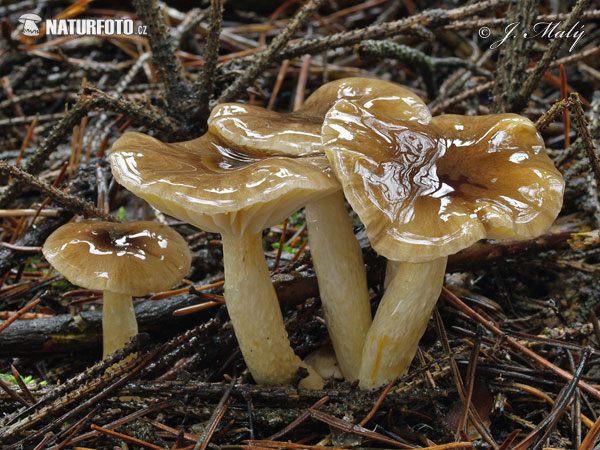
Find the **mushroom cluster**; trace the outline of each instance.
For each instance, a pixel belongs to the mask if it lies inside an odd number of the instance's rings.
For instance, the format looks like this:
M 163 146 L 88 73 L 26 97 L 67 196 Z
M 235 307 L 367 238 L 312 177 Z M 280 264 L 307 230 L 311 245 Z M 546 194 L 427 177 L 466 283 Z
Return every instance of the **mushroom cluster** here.
M 252 375 L 258 383 L 269 385 L 288 385 L 293 382 L 300 368 L 308 369 L 308 376 L 299 383 L 301 387 L 320 388 L 323 383 L 321 377 L 296 356 L 289 343 L 277 297 L 271 281 L 262 246 L 262 230 L 278 223 L 306 204 L 341 190 L 324 156 L 297 158 L 259 152 L 240 152 L 209 133 L 192 141 L 169 144 L 139 133 L 127 133 L 113 144 L 109 157 L 113 174 L 120 184 L 161 211 L 208 231 L 221 233 L 223 243 L 226 304 L 241 351 Z
M 109 157 L 114 176 L 119 183 L 160 210 L 209 231 L 219 232 L 223 235 L 226 303 L 241 350 L 254 379 L 261 384 L 289 385 L 303 366 L 310 373 L 299 386 L 320 387 L 323 380 L 294 354 L 290 346 L 262 250 L 261 231 L 305 205 L 312 254 L 327 325 L 342 374 L 349 381 L 357 380 L 365 390 L 383 385 L 407 370 L 442 287 L 447 257 L 483 238 L 531 238 L 544 232 L 559 213 L 565 183 L 546 154 L 543 141 L 530 121 L 513 113 L 473 117 L 448 115 L 432 118 L 424 102 L 414 94 L 393 83 L 352 77 L 323 85 L 294 113 L 282 114 L 243 104 L 219 104 L 210 115 L 208 133 L 192 141 L 168 144 L 138 133 L 128 133 L 114 143 Z M 359 216 L 374 249 L 389 260 L 385 293 L 372 322 L 364 265 L 344 204 L 344 197 Z

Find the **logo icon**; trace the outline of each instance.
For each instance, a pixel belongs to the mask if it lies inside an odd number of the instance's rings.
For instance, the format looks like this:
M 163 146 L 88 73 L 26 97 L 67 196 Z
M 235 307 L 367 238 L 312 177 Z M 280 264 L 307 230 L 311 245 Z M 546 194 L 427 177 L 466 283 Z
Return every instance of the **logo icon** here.
M 22 33 L 25 36 L 39 36 L 40 32 L 39 27 L 38 29 L 37 23 L 41 21 L 41 17 L 35 14 L 30 13 L 26 14 L 20 15 L 19 22 L 23 24 L 23 28 Z

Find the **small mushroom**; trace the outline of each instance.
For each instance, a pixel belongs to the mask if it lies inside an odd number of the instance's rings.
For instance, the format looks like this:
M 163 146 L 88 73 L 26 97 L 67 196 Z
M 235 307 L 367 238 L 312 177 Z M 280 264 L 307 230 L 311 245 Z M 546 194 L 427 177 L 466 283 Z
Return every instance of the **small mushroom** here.
M 191 256 L 186 242 L 179 234 L 166 226 L 152 222 L 112 223 L 106 222 L 85 221 L 77 223 L 69 223 L 60 227 L 48 237 L 43 247 L 43 254 L 51 265 L 73 284 L 89 289 L 103 290 L 102 324 L 103 328 L 103 357 L 108 356 L 125 345 L 138 331 L 132 300 L 132 296 L 141 296 L 168 289 L 178 282 L 188 273 L 191 262 Z
M 314 369 L 324 380 L 343 380 L 344 378 L 337 361 L 333 348 L 329 347 L 322 347 L 310 353 L 304 360 L 304 362 Z
M 40 31 L 36 23 L 42 21 L 41 17 L 36 14 L 31 13 L 27 13 L 19 16 L 19 22 L 23 24 L 23 34 L 26 36 L 39 36 Z
M 315 91 L 298 110 L 292 113 L 279 113 L 255 106 L 233 103 L 220 104 L 214 108 L 208 121 L 209 129 L 230 145 L 243 151 L 283 154 L 299 156 L 321 153 L 321 127 L 326 113 L 338 99 L 349 99 L 372 110 L 407 120 L 429 121 L 430 117 L 429 111 L 420 98 L 396 84 L 379 80 L 355 77 L 342 79 L 325 84 Z M 360 247 L 354 235 L 341 192 L 335 192 L 331 195 L 305 204 L 311 254 L 318 279 L 320 294 L 327 326 L 342 373 L 348 381 L 355 381 L 358 377 L 365 337 L 371 324 L 371 312 L 365 271 Z
M 561 209 L 564 181 L 546 154 L 543 141 L 530 120 L 514 114 L 503 114 L 473 117 L 448 115 L 433 118 L 427 122 L 401 120 L 341 99 L 326 115 L 322 131 L 324 149 L 348 200 L 365 225 L 372 246 L 380 255 L 399 263 L 387 272 L 393 275 L 366 338 L 359 379 L 361 388 L 377 388 L 405 372 L 412 360 L 442 286 L 447 257 L 481 239 L 530 238 L 542 234 L 553 222 Z
M 114 143 L 109 158 L 115 179 L 130 191 L 164 212 L 208 231 L 221 233 L 223 242 L 226 304 L 242 354 L 256 382 L 268 385 L 290 385 L 300 367 L 306 367 L 294 353 L 287 337 L 278 300 L 271 281 L 262 246 L 262 230 L 280 222 L 306 203 L 342 189 L 333 176 L 324 156 L 298 158 L 276 155 L 236 151 L 209 133 L 191 141 L 167 144 L 140 133 L 127 133 Z M 301 381 L 300 386 L 318 388 L 322 386 L 322 379 L 309 367 L 309 376 Z

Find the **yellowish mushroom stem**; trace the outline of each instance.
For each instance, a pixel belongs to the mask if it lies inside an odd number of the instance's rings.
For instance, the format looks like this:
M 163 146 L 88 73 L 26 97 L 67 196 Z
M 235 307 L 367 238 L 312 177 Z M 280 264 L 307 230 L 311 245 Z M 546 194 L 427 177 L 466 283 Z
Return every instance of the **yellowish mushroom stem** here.
M 103 334 L 103 359 L 116 351 L 124 347 L 130 340 L 134 336 L 138 333 L 138 327 L 136 319 L 131 295 L 117 293 L 109 291 L 103 291 L 103 298 L 102 322 Z
M 339 191 L 306 205 L 306 215 L 311 253 L 318 280 L 319 290 L 326 322 L 339 366 L 346 380 L 351 382 L 358 379 L 364 342 L 372 321 L 365 269 L 360 246 L 353 232 L 344 203 L 343 193 Z
M 373 389 L 387 384 L 395 378 L 405 374 L 418 348 L 418 343 L 426 329 L 429 318 L 440 294 L 444 279 L 447 257 L 442 257 L 426 263 L 401 263 L 387 272 L 395 274 L 384 294 L 366 339 L 359 379 L 359 386 L 363 389 Z
M 402 264 L 401 262 L 390 260 L 388 260 L 386 264 L 386 271 L 384 281 L 384 291 L 386 291 L 391 282 L 394 278 Z
M 291 348 L 285 327 L 279 303 L 264 256 L 261 235 L 247 233 L 242 235 L 222 234 L 224 258 L 225 282 L 225 300 L 239 346 L 250 372 L 257 383 L 265 385 L 284 386 L 292 384 L 300 366 L 308 369 L 309 375 L 300 382 L 299 387 L 317 389 L 322 388 L 323 380 L 315 371 L 304 364 Z

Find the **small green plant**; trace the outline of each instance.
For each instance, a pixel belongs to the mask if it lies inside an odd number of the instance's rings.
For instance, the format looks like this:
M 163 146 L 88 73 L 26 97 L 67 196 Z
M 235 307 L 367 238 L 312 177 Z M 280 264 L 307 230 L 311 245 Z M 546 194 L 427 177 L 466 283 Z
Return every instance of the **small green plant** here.
M 52 287 L 62 292 L 66 291 L 70 288 L 70 284 L 66 279 L 62 278 L 55 281 L 52 283 Z
M 38 383 L 34 380 L 33 376 L 29 375 L 27 376 L 21 376 L 21 380 L 25 383 L 24 384 L 28 386 L 33 385 L 39 385 L 43 386 L 47 384 L 47 382 L 46 381 L 42 381 Z M 8 383 L 15 384 L 17 384 L 17 381 L 14 375 L 6 373 L 0 373 L 0 379 Z
M 117 217 L 123 222 L 127 222 L 127 215 L 126 208 L 123 206 L 122 206 L 118 208 L 117 213 Z
M 284 244 L 283 247 L 283 251 L 293 254 L 297 253 L 298 249 L 290 246 L 286 244 Z M 273 243 L 271 244 L 273 249 L 278 250 L 280 244 L 278 243 Z

